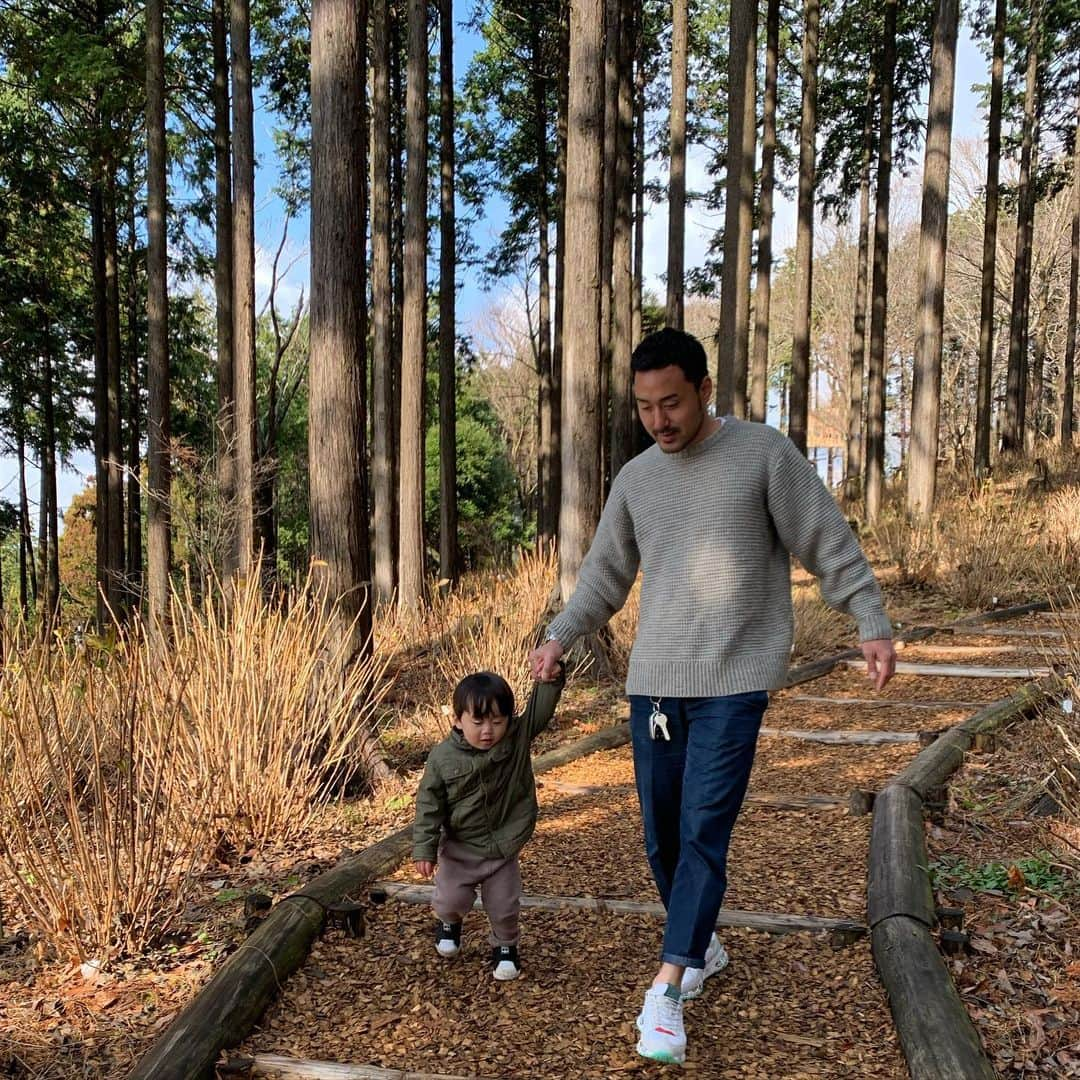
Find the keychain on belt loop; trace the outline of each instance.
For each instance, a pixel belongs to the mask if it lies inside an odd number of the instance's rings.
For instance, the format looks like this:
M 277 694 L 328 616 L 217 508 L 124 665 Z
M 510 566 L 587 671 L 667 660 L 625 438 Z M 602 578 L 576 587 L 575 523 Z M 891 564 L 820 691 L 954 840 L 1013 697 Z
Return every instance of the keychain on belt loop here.
M 651 739 L 655 740 L 661 736 L 666 741 L 670 741 L 670 735 L 668 729 L 668 717 L 660 710 L 661 698 L 651 699 L 652 707 L 652 712 L 649 718 L 650 730 Z

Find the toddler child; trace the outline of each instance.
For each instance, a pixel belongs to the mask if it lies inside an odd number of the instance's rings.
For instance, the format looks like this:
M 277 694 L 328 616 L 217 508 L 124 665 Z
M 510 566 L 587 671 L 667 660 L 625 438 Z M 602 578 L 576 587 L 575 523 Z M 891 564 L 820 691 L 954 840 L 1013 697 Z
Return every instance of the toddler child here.
M 553 681 L 536 683 L 524 713 L 514 716 L 514 694 L 504 679 L 488 671 L 466 676 L 453 693 L 454 725 L 448 737 L 431 749 L 416 797 L 416 814 L 413 829 L 413 860 L 418 873 L 429 878 L 437 869 L 432 907 L 437 918 L 436 949 L 445 958 L 459 953 L 463 915 L 473 906 L 477 885 L 489 920 L 493 976 L 500 981 L 515 979 L 521 972 L 518 950 L 521 885 L 517 855 L 534 831 L 538 810 L 531 760 L 531 742 L 550 722 L 566 679 L 562 668 Z

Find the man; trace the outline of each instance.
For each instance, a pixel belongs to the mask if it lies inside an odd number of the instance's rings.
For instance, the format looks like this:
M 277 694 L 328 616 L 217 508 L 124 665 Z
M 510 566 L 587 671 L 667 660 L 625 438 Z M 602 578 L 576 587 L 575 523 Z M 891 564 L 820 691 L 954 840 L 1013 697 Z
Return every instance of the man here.
M 661 965 L 638 1017 L 638 1052 L 648 1058 L 682 1064 L 686 1048 L 681 1002 L 700 994 L 705 979 L 727 965 L 727 954 L 713 932 L 726 887 L 726 858 L 731 833 L 747 788 L 768 691 L 782 684 L 788 667 L 793 630 L 790 584 L 790 553 L 818 577 L 827 603 L 856 617 L 869 676 L 880 691 L 895 671 L 895 652 L 876 580 L 849 526 L 811 464 L 787 438 L 769 426 L 708 415 L 712 387 L 703 348 L 691 335 L 668 328 L 645 337 L 631 358 L 638 415 L 657 443 L 625 465 L 614 482 L 572 598 L 550 625 L 547 642 L 529 656 L 534 677 L 550 679 L 559 660 L 579 637 L 599 630 L 622 606 L 641 567 L 640 619 L 627 678 L 636 780 L 649 862 L 667 914 Z

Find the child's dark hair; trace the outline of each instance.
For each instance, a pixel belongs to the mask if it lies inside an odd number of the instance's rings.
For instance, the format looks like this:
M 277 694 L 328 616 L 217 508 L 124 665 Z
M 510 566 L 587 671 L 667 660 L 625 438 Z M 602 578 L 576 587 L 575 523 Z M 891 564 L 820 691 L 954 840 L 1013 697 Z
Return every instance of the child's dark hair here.
M 699 340 L 689 333 L 670 327 L 666 327 L 647 335 L 634 350 L 631 361 L 631 371 L 636 372 L 655 370 L 674 365 L 680 367 L 689 382 L 699 389 L 708 372 L 708 365 L 705 351 Z
M 514 694 L 508 683 L 499 675 L 489 672 L 480 672 L 468 676 L 461 680 L 454 691 L 452 701 L 455 723 L 462 714 L 468 714 L 475 717 L 482 718 L 498 713 L 508 718 L 514 715 Z

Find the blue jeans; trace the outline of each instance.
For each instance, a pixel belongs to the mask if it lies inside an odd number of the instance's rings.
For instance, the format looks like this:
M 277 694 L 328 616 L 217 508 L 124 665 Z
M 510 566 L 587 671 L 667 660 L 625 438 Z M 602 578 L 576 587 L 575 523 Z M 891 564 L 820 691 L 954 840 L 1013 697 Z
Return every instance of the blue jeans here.
M 719 697 L 659 699 L 660 709 L 668 718 L 669 739 L 652 738 L 649 719 L 655 698 L 630 696 L 632 737 L 637 789 L 642 814 L 647 857 L 667 915 L 662 961 L 686 967 L 701 968 L 726 890 L 726 861 L 731 834 L 747 790 L 761 721 L 768 704 L 768 693 L 761 691 Z

